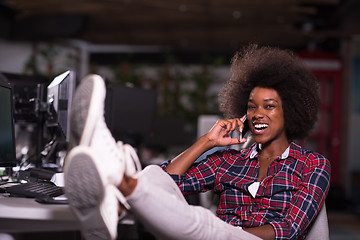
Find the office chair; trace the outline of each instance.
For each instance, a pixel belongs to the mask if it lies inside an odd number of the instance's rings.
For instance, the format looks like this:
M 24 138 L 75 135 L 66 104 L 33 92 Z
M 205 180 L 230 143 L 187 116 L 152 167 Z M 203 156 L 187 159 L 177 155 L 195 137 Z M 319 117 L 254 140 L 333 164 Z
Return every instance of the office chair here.
M 325 203 L 324 203 L 318 215 L 315 219 L 313 224 L 310 227 L 310 229 L 306 237 L 306 240 L 329 240 L 329 232 L 328 221 Z

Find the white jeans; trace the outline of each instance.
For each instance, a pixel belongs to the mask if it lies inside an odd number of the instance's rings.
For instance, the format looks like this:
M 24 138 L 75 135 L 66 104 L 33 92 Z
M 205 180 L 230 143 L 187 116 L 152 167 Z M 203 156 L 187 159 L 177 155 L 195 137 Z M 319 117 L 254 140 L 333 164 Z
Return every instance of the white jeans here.
M 127 199 L 131 207 L 131 212 L 146 228 L 150 232 L 158 239 L 162 239 L 167 240 L 171 239 L 208 240 L 230 240 L 234 239 L 241 240 L 258 240 L 259 238 L 239 228 L 226 223 L 217 217 L 208 209 L 198 206 L 193 206 L 188 204 L 178 187 L 170 176 L 166 173 L 158 166 L 148 166 L 138 174 L 138 183 L 134 191 Z

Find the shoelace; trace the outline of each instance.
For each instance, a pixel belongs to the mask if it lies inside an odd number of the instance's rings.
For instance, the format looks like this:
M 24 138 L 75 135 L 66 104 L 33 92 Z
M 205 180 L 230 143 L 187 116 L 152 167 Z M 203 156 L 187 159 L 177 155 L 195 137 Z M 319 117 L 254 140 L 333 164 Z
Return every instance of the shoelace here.
M 118 200 L 126 210 L 130 210 L 131 208 L 129 204 L 128 204 L 126 199 L 120 191 L 116 186 L 112 185 L 115 195 Z
M 136 174 L 136 172 L 140 171 L 142 169 L 140 161 L 136 152 L 134 148 L 128 144 L 125 144 L 121 142 L 118 142 L 117 144 L 122 151 L 123 151 L 125 159 L 125 174 L 128 176 L 132 176 Z
M 137 172 L 141 170 L 141 164 L 139 159 L 135 150 L 131 145 L 125 144 L 120 141 L 118 142 L 117 143 L 118 149 L 123 152 L 124 156 L 125 165 L 125 169 L 124 174 L 127 176 L 134 176 Z M 126 199 L 116 186 L 112 186 L 114 187 L 114 192 L 117 198 L 122 205 L 128 210 L 130 210 L 130 206 L 127 202 Z

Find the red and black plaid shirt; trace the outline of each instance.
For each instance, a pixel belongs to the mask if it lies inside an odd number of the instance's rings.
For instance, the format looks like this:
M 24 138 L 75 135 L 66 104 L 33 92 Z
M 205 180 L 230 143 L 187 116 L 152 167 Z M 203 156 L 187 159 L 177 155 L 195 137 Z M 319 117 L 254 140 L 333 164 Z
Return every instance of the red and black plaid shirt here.
M 179 186 L 181 191 L 185 194 L 212 190 L 220 196 L 220 200 L 217 212 L 218 217 L 230 224 L 247 228 L 259 226 L 266 224 L 271 224 L 275 230 L 276 239 L 304 239 L 307 228 L 320 209 L 329 190 L 330 176 L 330 163 L 325 157 L 317 153 L 302 149 L 298 144 L 292 142 L 287 150 L 286 156 L 273 161 L 268 168 L 267 177 L 260 182 L 260 186 L 254 199 L 250 194 L 248 188 L 251 183 L 257 181 L 259 172 L 259 166 L 257 158 L 257 148 L 256 143 L 251 147 L 240 152 L 232 149 L 217 152 L 209 156 L 205 160 L 195 164 L 183 175 L 170 175 Z M 161 166 L 165 168 L 168 161 Z

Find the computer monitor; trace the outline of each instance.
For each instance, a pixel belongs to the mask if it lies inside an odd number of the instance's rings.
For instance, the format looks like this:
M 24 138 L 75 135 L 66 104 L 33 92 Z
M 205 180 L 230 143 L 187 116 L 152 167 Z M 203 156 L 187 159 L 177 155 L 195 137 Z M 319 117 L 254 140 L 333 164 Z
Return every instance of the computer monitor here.
M 1 75 L 6 78 L 11 85 L 12 90 L 13 94 L 14 112 L 14 118 L 16 123 L 25 123 L 25 124 L 38 122 L 38 113 L 36 107 L 37 101 L 46 101 L 46 87 L 50 81 L 47 77 L 41 76 L 21 74 L 14 73 L 2 72 Z
M 0 113 L 1 111 L 0 118 L 0 167 L 15 167 L 17 163 L 16 158 L 15 142 L 14 129 L 14 120 L 13 115 L 14 111 L 13 106 L 13 99 L 12 90 L 10 84 L 3 79 L 0 78 Z
M 67 71 L 55 77 L 53 81 L 48 85 L 47 90 L 47 101 L 49 110 L 49 114 L 47 118 L 47 126 L 50 127 L 59 127 L 59 128 L 65 137 L 67 143 L 69 141 L 70 133 L 70 111 L 72 100 L 76 85 L 76 77 L 74 71 Z
M 105 103 L 105 120 L 112 134 L 116 140 L 120 140 L 131 144 L 135 147 L 141 143 L 145 137 L 151 133 L 156 113 L 157 95 L 155 91 L 134 87 L 129 87 L 116 83 L 107 83 L 107 91 Z

